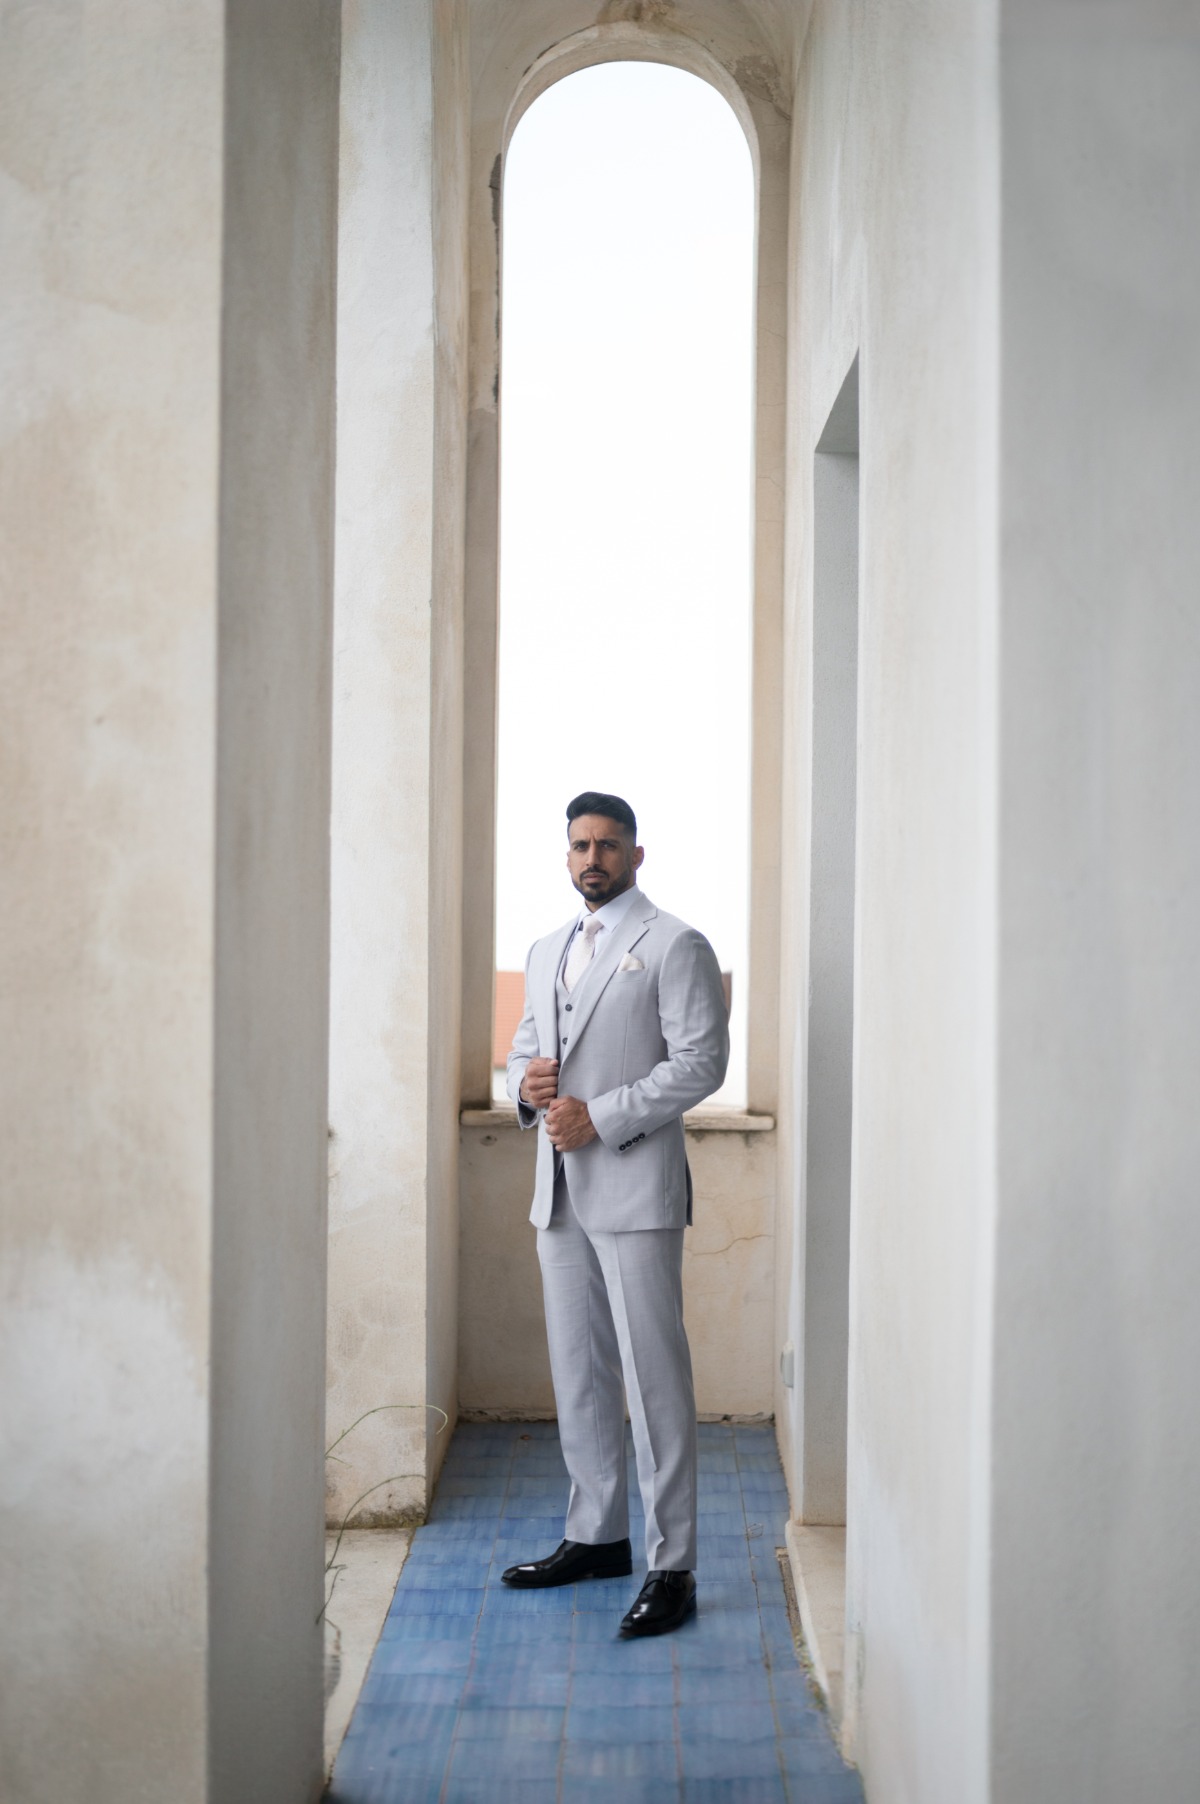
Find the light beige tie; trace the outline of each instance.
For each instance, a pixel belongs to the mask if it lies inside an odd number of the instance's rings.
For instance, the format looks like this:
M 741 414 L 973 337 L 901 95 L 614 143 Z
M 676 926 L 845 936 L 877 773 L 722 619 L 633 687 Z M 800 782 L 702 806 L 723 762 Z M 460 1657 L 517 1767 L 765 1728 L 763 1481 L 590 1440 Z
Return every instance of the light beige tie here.
M 564 972 L 564 985 L 568 992 L 574 988 L 593 958 L 596 937 L 604 924 L 593 914 L 584 923 L 581 931 L 576 931 Z

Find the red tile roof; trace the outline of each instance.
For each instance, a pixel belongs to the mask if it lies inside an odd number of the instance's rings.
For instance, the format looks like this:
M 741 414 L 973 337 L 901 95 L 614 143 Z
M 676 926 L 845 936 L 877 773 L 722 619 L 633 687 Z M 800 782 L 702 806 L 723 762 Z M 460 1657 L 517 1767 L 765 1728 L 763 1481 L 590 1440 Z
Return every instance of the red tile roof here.
M 493 1067 L 503 1068 L 524 1008 L 524 971 L 496 971 L 495 976 L 493 1043 Z

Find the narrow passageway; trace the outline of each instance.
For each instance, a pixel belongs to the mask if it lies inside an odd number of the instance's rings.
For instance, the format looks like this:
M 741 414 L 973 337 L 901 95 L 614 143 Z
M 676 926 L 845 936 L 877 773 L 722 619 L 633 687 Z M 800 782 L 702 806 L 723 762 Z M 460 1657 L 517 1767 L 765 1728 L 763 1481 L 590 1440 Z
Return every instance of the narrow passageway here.
M 328 1804 L 579 1804 L 587 1800 L 746 1804 L 863 1804 L 861 1781 L 842 1760 L 797 1656 L 778 1559 L 789 1504 L 772 1430 L 766 1426 L 700 1425 L 700 1611 L 676 1633 L 640 1643 L 619 1641 L 616 1628 L 643 1576 L 540 1591 L 509 1591 L 499 1581 L 506 1565 L 551 1550 L 560 1538 L 568 1485 L 554 1423 L 460 1425 L 449 1452 L 429 1522 L 417 1532 L 334 1773 Z M 631 1475 L 631 1535 L 637 1547 L 642 1511 Z

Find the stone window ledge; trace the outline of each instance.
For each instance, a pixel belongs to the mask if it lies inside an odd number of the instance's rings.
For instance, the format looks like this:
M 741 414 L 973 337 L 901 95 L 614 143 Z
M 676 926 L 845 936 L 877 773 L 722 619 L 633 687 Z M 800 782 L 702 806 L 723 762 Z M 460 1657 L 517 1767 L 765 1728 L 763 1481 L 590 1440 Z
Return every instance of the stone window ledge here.
M 773 1115 L 742 1111 L 713 1105 L 689 1111 L 684 1117 L 685 1130 L 692 1133 L 751 1133 L 772 1131 L 776 1125 Z M 463 1108 L 460 1112 L 460 1126 L 490 1130 L 517 1129 L 517 1113 L 514 1105 L 499 1105 L 491 1108 Z

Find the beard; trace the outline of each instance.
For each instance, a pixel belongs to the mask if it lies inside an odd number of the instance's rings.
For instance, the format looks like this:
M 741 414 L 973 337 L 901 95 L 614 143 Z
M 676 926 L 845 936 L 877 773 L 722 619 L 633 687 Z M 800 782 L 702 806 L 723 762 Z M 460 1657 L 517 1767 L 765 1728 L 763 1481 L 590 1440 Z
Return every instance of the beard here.
M 587 901 L 604 903 L 623 893 L 633 882 L 633 872 L 631 867 L 624 872 L 611 876 L 604 872 L 585 872 L 577 879 L 573 879 L 574 886 Z

